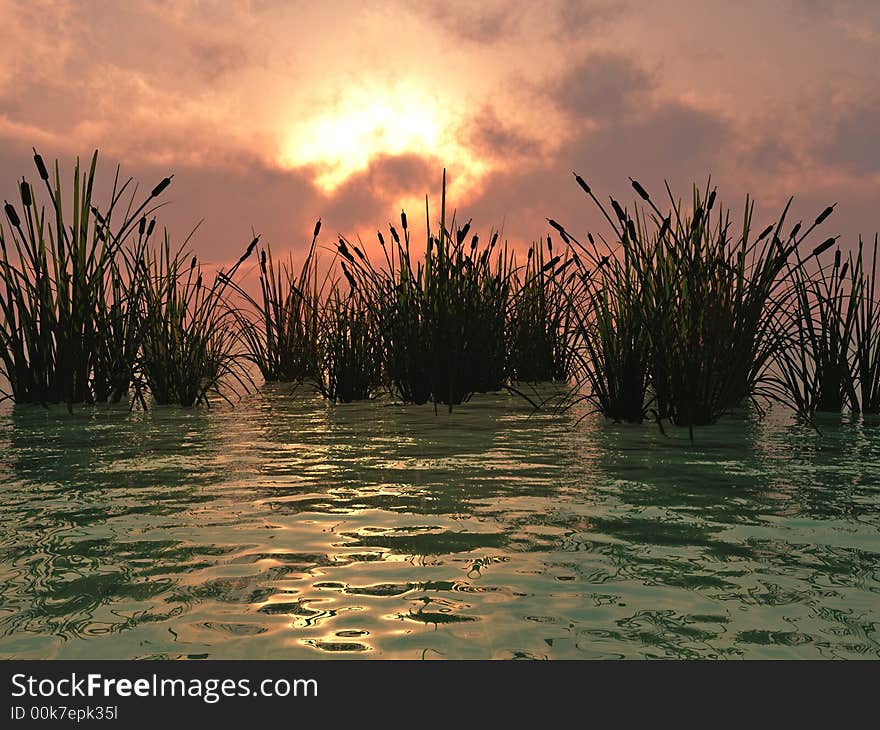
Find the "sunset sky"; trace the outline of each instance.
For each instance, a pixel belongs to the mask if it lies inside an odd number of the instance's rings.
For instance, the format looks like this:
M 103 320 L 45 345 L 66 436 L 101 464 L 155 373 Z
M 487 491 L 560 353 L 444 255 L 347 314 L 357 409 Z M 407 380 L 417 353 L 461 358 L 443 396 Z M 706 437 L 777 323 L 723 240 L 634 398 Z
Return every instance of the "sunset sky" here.
M 850 239 L 880 229 L 880 2 L 873 0 L 797 0 L 725 2 L 707 0 L 495 2 L 227 2 L 223 0 L 0 1 L 0 197 L 13 197 L 16 177 L 33 174 L 30 147 L 68 164 L 98 147 L 105 176 L 118 164 L 147 190 L 168 172 L 176 174 L 161 221 L 181 237 L 201 218 L 206 219 L 193 244 L 202 256 L 219 263 L 235 257 L 255 229 L 278 250 L 304 246 L 316 218 L 322 217 L 329 243 L 335 233 L 368 235 L 407 209 L 412 220 L 423 220 L 425 192 L 438 199 L 442 167 L 448 168 L 451 202 L 483 232 L 498 226 L 515 243 L 545 234 L 549 216 L 578 231 L 603 228 L 570 175 L 577 170 L 600 193 L 632 198 L 628 175 L 659 191 L 665 178 L 684 196 L 711 173 L 723 200 L 740 207 L 746 191 L 757 199 L 759 220 L 773 215 L 793 193 L 796 213 L 807 218 L 836 200 L 840 205 L 824 230 Z

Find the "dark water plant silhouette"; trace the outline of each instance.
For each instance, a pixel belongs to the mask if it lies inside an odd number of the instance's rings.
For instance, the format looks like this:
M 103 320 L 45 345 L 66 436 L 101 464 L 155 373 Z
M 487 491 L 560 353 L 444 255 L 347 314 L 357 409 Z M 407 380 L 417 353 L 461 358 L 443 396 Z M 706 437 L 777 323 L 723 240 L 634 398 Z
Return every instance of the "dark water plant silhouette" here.
M 791 200 L 773 223 L 754 236 L 752 223 L 755 205 L 747 198 L 742 222 L 735 233 L 731 214 L 718 202 L 715 188 L 695 188 L 689 212 L 676 200 L 668 186 L 669 210 L 663 213 L 639 182 L 631 182 L 643 205 L 629 212 L 612 198 L 609 212 L 581 177 L 576 181 L 599 208 L 615 234 L 611 242 L 583 244 L 554 222 L 569 243 L 585 257 L 581 278 L 590 307 L 581 320 L 584 341 L 588 343 L 584 369 L 597 408 L 606 415 L 623 420 L 640 420 L 637 406 L 631 405 L 628 416 L 621 416 L 620 402 L 628 398 L 637 404 L 645 382 L 643 411 L 686 428 L 710 424 L 747 400 L 758 405 L 785 397 L 772 371 L 788 343 L 779 325 L 791 294 L 790 273 L 797 269 L 796 255 L 809 235 L 831 214 L 833 207 L 825 209 L 804 232 L 799 222 L 785 235 L 783 231 Z M 809 254 L 818 257 L 836 241 L 829 238 Z M 632 370 L 627 392 L 618 374 Z M 616 375 L 619 388 L 601 387 Z M 613 399 L 599 397 L 606 391 L 617 396 Z M 594 373 L 606 374 L 604 382 Z
M 20 181 L 20 205 L 4 202 L 8 227 L 0 226 L 0 374 L 9 382 L 10 392 L 6 394 L 17 402 L 68 404 L 120 399 L 129 389 L 138 323 L 133 282 L 122 263 L 122 249 L 134 234 L 141 241 L 149 237 L 155 224 L 145 222 L 159 206 L 156 201 L 172 180 L 166 176 L 140 203 L 135 203 L 136 191 L 130 179 L 122 182 L 117 168 L 108 205 L 100 211 L 93 200 L 98 155 L 96 151 L 85 168 L 77 161 L 67 199 L 58 162 L 51 176 L 40 154 L 34 152 L 34 163 L 48 195 L 49 205 L 41 204 L 35 188 L 24 178 Z

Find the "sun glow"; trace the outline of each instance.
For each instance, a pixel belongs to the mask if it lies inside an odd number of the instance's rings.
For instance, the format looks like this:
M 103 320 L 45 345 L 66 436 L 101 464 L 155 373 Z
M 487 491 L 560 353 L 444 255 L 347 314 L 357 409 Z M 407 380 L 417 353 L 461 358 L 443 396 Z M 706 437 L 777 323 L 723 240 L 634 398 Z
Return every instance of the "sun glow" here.
M 411 88 L 378 89 L 365 87 L 347 92 L 331 105 L 329 111 L 307 119 L 290 133 L 281 153 L 280 164 L 291 168 L 312 167 L 315 171 L 314 183 L 326 193 L 331 193 L 353 175 L 367 169 L 373 160 L 379 157 L 409 154 L 437 158 L 442 164 L 455 169 L 459 189 L 470 188 L 487 169 L 484 163 L 476 159 L 455 138 L 455 131 L 458 126 L 455 115 L 436 98 Z

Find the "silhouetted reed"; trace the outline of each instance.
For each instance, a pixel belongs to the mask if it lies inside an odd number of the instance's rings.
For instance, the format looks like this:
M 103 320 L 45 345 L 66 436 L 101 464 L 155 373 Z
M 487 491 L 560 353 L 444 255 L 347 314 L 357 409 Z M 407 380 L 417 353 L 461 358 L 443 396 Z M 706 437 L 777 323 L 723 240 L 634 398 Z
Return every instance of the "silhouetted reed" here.
M 544 243 L 538 242 L 529 247 L 525 268 L 514 270 L 508 328 L 509 374 L 516 380 L 526 382 L 551 381 L 567 381 L 573 372 L 576 355 L 574 320 L 566 289 L 572 282 L 566 280 L 574 270 L 566 271 L 572 263 L 567 247 L 554 256 L 552 240 L 549 235 L 546 240 L 546 256 Z
M 132 282 L 121 262 L 121 250 L 137 226 L 158 207 L 154 202 L 172 180 L 166 177 L 139 205 L 134 202 L 134 192 L 124 201 L 132 180 L 120 182 L 118 168 L 107 207 L 101 213 L 92 201 L 98 152 L 93 155 L 89 167 L 83 170 L 77 160 L 69 199 L 65 199 L 59 164 L 51 177 L 41 156 L 34 151 L 35 166 L 48 194 L 49 206 L 41 205 L 33 185 L 22 179 L 20 186 L 20 209 L 7 201 L 4 206 L 9 228 L 0 227 L 0 372 L 10 384 L 9 396 L 19 403 L 75 403 L 120 399 L 127 392 L 131 378 L 138 320 Z M 143 223 L 138 232 L 145 235 Z
M 390 242 L 379 232 L 378 236 L 385 260 L 383 265 L 375 268 L 361 248 L 342 238 L 339 247 L 340 256 L 347 262 L 352 284 L 358 287 L 376 320 L 383 348 L 384 373 L 388 389 L 407 402 L 444 404 L 450 408 L 470 399 L 474 393 L 501 390 L 507 383 L 506 327 L 513 269 L 511 256 L 495 234 L 485 246 L 471 230 L 470 221 L 457 228 L 454 219 L 446 227 L 446 192 L 444 170 L 439 231 L 435 234 L 428 229 L 423 261 L 411 253 L 411 233 L 405 213 L 401 213 L 401 233 L 393 226 L 389 226 Z M 426 199 L 426 219 L 430 214 Z
M 210 277 L 184 244 L 173 249 L 167 234 L 155 242 L 157 199 L 172 181 L 167 176 L 136 204 L 132 181 L 121 182 L 117 171 L 107 206 L 100 210 L 93 201 L 97 153 L 86 170 L 77 163 L 69 196 L 65 197 L 57 162 L 52 175 L 36 152 L 33 160 L 49 199 L 45 206 L 28 180 L 19 181 L 17 202 L 4 202 L 5 223 L 0 223 L 0 375 L 10 383 L 6 396 L 23 403 L 135 402 L 194 406 L 251 386 L 246 362 L 254 363 L 266 381 L 313 381 L 328 400 L 345 402 L 372 397 L 385 390 L 406 402 L 458 405 L 477 393 L 512 388 L 515 381 L 574 380 L 576 396 L 610 418 L 634 423 L 650 418 L 692 428 L 711 423 L 745 403 L 786 402 L 805 415 L 822 410 L 880 412 L 880 308 L 876 296 L 877 237 L 869 260 L 861 240 L 857 253 L 846 255 L 836 248 L 832 264 L 821 265 L 837 238 L 807 248 L 805 242 L 835 209 L 830 205 L 809 224 L 786 228 L 791 200 L 772 224 L 753 234 L 754 204 L 747 197 L 741 221 L 735 222 L 712 188 L 695 189 L 688 207 L 675 199 L 667 185 L 664 212 L 643 185 L 631 179 L 638 203 L 628 210 L 613 198 L 606 207 L 580 175 L 574 178 L 608 223 L 611 234 L 580 241 L 554 220 L 548 221 L 558 236 L 532 246 L 521 269 L 497 232 L 486 241 L 447 215 L 445 170 L 438 226 L 433 231 L 426 198 L 426 240 L 420 252 L 412 249 L 412 229 L 406 214 L 379 239 L 382 262 L 375 266 L 361 244 L 340 236 L 332 265 L 319 276 L 316 251 L 320 221 L 297 274 L 291 260 L 279 266 L 256 235 L 235 265 Z M 237 271 L 257 253 L 260 294 L 252 295 L 234 279 Z
M 254 239 L 236 265 L 227 272 L 220 270 L 209 284 L 204 281 L 201 264 L 185 251 L 189 237 L 179 249 L 173 250 L 166 232 L 163 243 L 154 250 L 145 246 L 137 272 L 143 300 L 143 318 L 140 337 L 141 349 L 135 380 L 139 400 L 146 406 L 145 390 L 158 405 L 177 404 L 186 407 L 209 403 L 212 396 L 230 400 L 225 386 L 232 382 L 246 391 L 251 382 L 244 364 L 235 312 L 225 299 L 232 277 L 256 247 L 258 239 Z
M 586 259 L 582 278 L 587 306 L 581 325 L 586 354 L 584 360 L 585 386 L 601 413 L 622 420 L 640 420 L 637 405 L 645 383 L 643 412 L 690 428 L 711 423 L 748 399 L 757 404 L 782 398 L 772 369 L 787 345 L 779 326 L 790 291 L 789 274 L 798 267 L 790 261 L 806 238 L 833 212 L 828 207 L 805 232 L 797 224 L 786 237 L 782 232 L 791 200 L 774 223 L 752 237 L 753 204 L 747 199 L 741 228 L 734 234 L 730 213 L 717 202 L 715 189 L 702 192 L 695 187 L 690 213 L 685 210 L 667 187 L 670 209 L 664 214 L 641 185 L 633 180 L 633 187 L 648 209 L 630 213 L 612 198 L 610 213 L 579 176 L 576 181 L 593 200 L 614 231 L 613 244 L 582 244 L 565 231 L 566 238 Z M 831 239 L 812 251 L 817 256 L 834 243 Z M 620 380 L 626 372 L 628 386 Z
M 360 295 L 356 286 L 351 286 L 348 292 L 343 292 L 338 282 L 334 282 L 321 310 L 318 328 L 318 372 L 317 385 L 323 396 L 332 402 L 350 402 L 375 397 L 382 385 L 382 346 L 377 329 L 377 323 L 370 308 Z
M 255 298 L 239 285 L 233 285 L 245 301 L 245 307 L 238 310 L 238 320 L 246 346 L 248 358 L 255 364 L 266 381 L 298 382 L 308 379 L 319 379 L 318 356 L 318 327 L 324 283 L 318 284 L 316 244 L 320 229 L 319 220 L 315 226 L 312 240 L 298 275 L 294 271 L 292 259 L 276 267 L 269 245 L 259 251 L 259 298 Z
M 803 265 L 793 271 L 795 300 L 785 327 L 790 340 L 781 368 L 782 379 L 792 405 L 801 413 L 808 416 L 814 412 L 880 412 L 880 335 L 876 291 L 877 236 L 867 267 L 861 238 L 855 256 L 849 254 L 845 259 L 839 247 L 835 251 L 833 263 L 809 274 Z

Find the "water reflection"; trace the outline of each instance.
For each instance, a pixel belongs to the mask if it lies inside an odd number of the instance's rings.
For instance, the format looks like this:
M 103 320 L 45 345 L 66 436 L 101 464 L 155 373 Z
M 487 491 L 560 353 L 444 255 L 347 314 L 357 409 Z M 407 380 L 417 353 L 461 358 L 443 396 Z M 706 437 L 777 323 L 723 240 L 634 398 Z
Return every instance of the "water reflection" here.
M 341 657 L 473 658 L 877 656 L 878 652 L 880 421 L 827 419 L 812 427 L 775 414 L 762 422 L 746 412 L 698 432 L 692 445 L 686 433 L 612 424 L 576 413 L 534 413 L 513 395 L 485 396 L 450 414 L 383 401 L 330 407 L 309 393 L 276 387 L 227 409 L 130 413 L 124 408 L 61 410 L 7 407 L 0 414 L 0 596 L 0 654 L 33 657 Z

